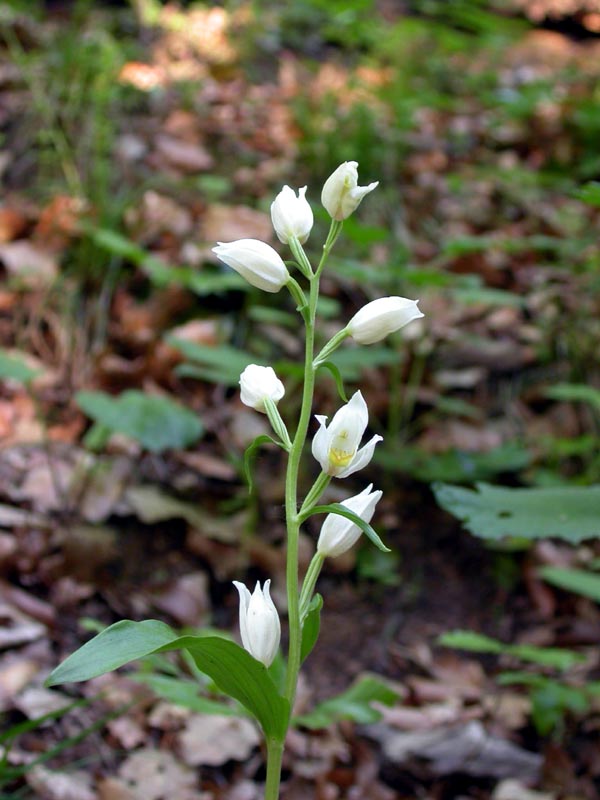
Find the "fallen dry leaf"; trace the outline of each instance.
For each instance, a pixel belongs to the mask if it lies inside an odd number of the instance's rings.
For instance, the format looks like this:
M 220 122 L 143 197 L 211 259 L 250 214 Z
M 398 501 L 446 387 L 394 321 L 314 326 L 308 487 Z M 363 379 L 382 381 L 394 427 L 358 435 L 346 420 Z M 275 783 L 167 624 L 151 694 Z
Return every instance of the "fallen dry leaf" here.
M 245 238 L 254 238 L 268 242 L 273 240 L 273 230 L 269 215 L 242 205 L 230 206 L 218 204 L 213 204 L 207 208 L 201 222 L 201 235 L 204 241 L 209 242 L 223 241 L 228 242 Z
M 478 777 L 517 778 L 528 783 L 537 781 L 540 777 L 543 760 L 541 755 L 526 750 L 505 739 L 488 734 L 481 722 L 474 720 L 461 725 L 438 728 L 430 731 L 404 733 L 396 731 L 380 723 L 367 728 L 369 736 L 379 741 L 387 758 L 396 766 L 416 768 L 418 763 L 426 764 L 425 774 L 440 776 L 462 773 Z
M 185 763 L 191 766 L 219 766 L 230 760 L 245 761 L 260 742 L 260 737 L 255 726 L 246 718 L 203 714 L 195 715 L 188 720 L 184 729 L 178 735 L 179 750 Z
M 46 287 L 54 281 L 58 271 L 56 257 L 51 253 L 34 244 L 28 240 L 19 240 L 11 242 L 0 244 L 0 259 L 10 276 L 16 279 L 25 286 L 32 288 Z
M 21 612 L 15 607 L 0 599 L 0 649 L 17 646 L 23 644 L 34 641 L 40 638 L 46 634 L 46 626 L 35 621 Z
M 63 772 L 53 771 L 41 765 L 38 765 L 27 771 L 26 776 L 27 783 L 34 789 L 43 800 L 97 800 L 98 795 L 92 788 L 92 774 L 80 770 L 69 772 Z
M 100 782 L 98 789 L 101 800 L 174 800 L 195 800 L 199 797 L 195 791 L 197 781 L 195 771 L 177 761 L 170 753 L 149 748 L 144 748 L 129 756 L 119 768 L 118 778 L 110 778 Z

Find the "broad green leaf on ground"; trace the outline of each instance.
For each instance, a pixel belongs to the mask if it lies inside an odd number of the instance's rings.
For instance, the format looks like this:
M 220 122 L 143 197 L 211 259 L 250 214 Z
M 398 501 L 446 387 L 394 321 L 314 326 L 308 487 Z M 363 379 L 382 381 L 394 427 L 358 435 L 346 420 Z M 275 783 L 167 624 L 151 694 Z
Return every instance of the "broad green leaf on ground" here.
M 438 643 L 444 646 L 479 653 L 486 653 L 500 655 L 508 655 L 526 662 L 559 670 L 566 670 L 586 660 L 584 656 L 574 651 L 561 648 L 549 648 L 526 644 L 507 644 L 493 638 L 469 630 L 455 630 L 439 636 Z
M 177 366 L 177 373 L 187 377 L 192 377 L 229 386 L 238 386 L 240 375 L 249 364 L 263 365 L 266 363 L 253 355 L 242 350 L 226 345 L 209 346 L 180 339 L 174 336 L 168 336 L 164 338 L 167 343 L 180 351 L 190 362 Z
M 302 516 L 302 522 L 309 517 L 317 514 L 332 513 L 343 517 L 351 521 L 358 526 L 361 530 L 371 541 L 374 545 L 384 552 L 390 552 L 390 549 L 384 544 L 379 536 L 371 525 L 341 503 L 333 503 L 326 505 L 320 505 L 312 507 L 307 513 Z
M 24 360 L 11 355 L 0 349 L 0 380 L 8 379 L 22 383 L 26 383 L 30 381 L 40 374 L 40 370 L 34 369 L 27 365 Z
M 531 461 L 531 454 L 517 442 L 508 442 L 488 452 L 470 452 L 453 449 L 438 453 L 428 453 L 417 447 L 406 446 L 402 448 L 381 447 L 376 450 L 373 460 L 389 469 L 409 474 L 424 482 L 446 481 L 461 482 L 470 482 L 493 478 L 501 473 L 519 471 Z
M 547 566 L 542 568 L 537 572 L 543 579 L 555 586 L 591 599 L 600 604 L 600 574 L 578 569 Z
M 155 395 L 149 395 L 136 390 L 129 390 L 115 397 L 100 391 L 85 391 L 77 393 L 76 401 L 82 411 L 97 423 L 113 432 L 122 433 L 138 441 L 150 452 L 160 452 L 170 449 L 184 449 L 197 441 L 203 433 L 203 425 L 197 415 L 171 398 Z
M 241 703 L 260 723 L 266 735 L 281 738 L 285 732 L 289 712 L 287 700 L 278 693 L 266 668 L 242 648 L 233 642 L 217 636 L 179 636 L 164 623 L 154 620 L 139 622 L 124 620 L 111 626 L 78 649 L 52 672 L 47 682 L 47 686 L 86 680 L 113 670 L 129 662 L 152 654 L 176 650 L 187 650 L 194 659 L 199 669 L 212 679 L 220 691 Z
M 380 712 L 372 706 L 374 702 L 388 706 L 393 705 L 398 698 L 398 694 L 382 681 L 370 676 L 366 676 L 359 679 L 347 690 L 338 696 L 319 704 L 310 713 L 293 718 L 294 724 L 313 729 L 327 728 L 331 723 L 343 719 L 351 720 L 361 724 L 367 724 L 375 722 L 382 718 Z
M 600 536 L 600 485 L 585 487 L 561 487 L 525 489 L 511 489 L 479 483 L 474 490 L 447 484 L 438 484 L 433 487 L 438 504 L 461 520 L 472 534 L 485 539 L 498 540 L 508 537 L 517 537 L 529 540 L 554 537 L 573 543 Z
M 315 645 L 320 631 L 320 614 L 323 604 L 323 597 L 319 594 L 315 594 L 311 601 L 307 615 L 302 628 L 301 657 L 302 662 L 308 657 Z

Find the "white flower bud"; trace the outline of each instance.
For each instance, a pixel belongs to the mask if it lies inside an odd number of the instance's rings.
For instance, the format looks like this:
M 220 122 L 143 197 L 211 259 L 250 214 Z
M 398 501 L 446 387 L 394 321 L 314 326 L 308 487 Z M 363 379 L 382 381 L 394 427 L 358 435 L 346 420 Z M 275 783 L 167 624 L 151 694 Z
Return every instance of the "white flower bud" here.
M 312 441 L 312 452 L 326 474 L 340 478 L 344 478 L 366 466 L 371 460 L 376 444 L 383 439 L 378 435 L 373 436 L 371 440 L 359 450 L 359 445 L 368 422 L 368 409 L 360 391 L 357 391 L 347 404 L 337 411 L 328 428 L 325 424 L 328 417 L 316 415 L 320 427 Z
M 397 296 L 391 296 L 374 300 L 367 304 L 356 313 L 349 322 L 346 329 L 355 340 L 362 344 L 371 344 L 381 340 L 391 333 L 400 329 L 412 321 L 424 316 L 417 306 L 418 301 L 414 301 L 409 299 Z
M 322 203 L 329 214 L 334 220 L 342 221 L 351 215 L 359 205 L 364 196 L 372 191 L 378 186 L 378 182 L 374 182 L 365 187 L 358 186 L 358 163 L 354 161 L 345 162 L 336 169 L 324 184 L 321 197 Z
M 239 382 L 241 391 L 241 399 L 244 404 L 262 413 L 266 413 L 264 400 L 269 397 L 276 404 L 284 395 L 285 391 L 283 383 L 278 379 L 272 367 L 266 367 L 253 364 L 247 366 L 241 374 Z
M 336 557 L 347 551 L 354 545 L 361 535 L 361 529 L 354 523 L 348 519 L 336 514 L 331 513 L 326 518 L 321 529 L 317 546 L 318 553 L 326 557 Z M 342 505 L 368 523 L 372 520 L 376 505 L 383 494 L 380 490 L 371 493 L 372 483 L 367 488 L 357 495 L 342 501 Z
M 312 209 L 305 197 L 307 187 L 299 188 L 297 197 L 292 189 L 286 184 L 271 205 L 271 213 L 272 223 L 279 240 L 285 244 L 289 243 L 290 238 L 295 237 L 303 244 L 308 238 L 314 222 Z
M 267 667 L 271 665 L 278 651 L 281 632 L 279 616 L 270 595 L 270 580 L 266 580 L 262 590 L 258 581 L 252 596 L 244 583 L 233 581 L 239 595 L 240 604 L 239 613 L 239 623 L 242 642 L 245 649 L 256 659 Z
M 288 282 L 290 277 L 287 268 L 278 253 L 269 245 L 259 240 L 251 239 L 243 239 L 228 243 L 219 243 L 212 250 L 222 261 L 241 275 L 252 285 L 267 292 L 276 293 Z

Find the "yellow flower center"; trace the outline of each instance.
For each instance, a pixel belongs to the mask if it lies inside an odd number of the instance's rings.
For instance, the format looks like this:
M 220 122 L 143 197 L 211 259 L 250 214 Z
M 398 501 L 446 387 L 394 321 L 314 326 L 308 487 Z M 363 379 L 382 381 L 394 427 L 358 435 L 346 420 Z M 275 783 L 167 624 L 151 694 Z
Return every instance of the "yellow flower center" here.
M 336 467 L 346 467 L 352 460 L 355 454 L 355 449 L 349 450 L 345 447 L 348 436 L 348 431 L 341 431 L 335 438 L 329 450 L 328 456 L 330 464 Z

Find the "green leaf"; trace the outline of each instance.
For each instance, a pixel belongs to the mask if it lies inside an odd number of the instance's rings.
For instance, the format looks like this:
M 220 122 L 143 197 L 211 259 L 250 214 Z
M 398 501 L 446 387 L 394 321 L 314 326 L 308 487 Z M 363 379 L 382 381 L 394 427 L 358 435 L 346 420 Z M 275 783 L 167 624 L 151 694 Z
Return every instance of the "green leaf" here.
M 302 630 L 301 653 L 301 663 L 305 660 L 311 652 L 317 641 L 320 629 L 320 613 L 323 606 L 323 597 L 319 594 L 315 594 L 310 603 L 306 617 L 304 621 Z
M 155 694 L 171 703 L 187 708 L 197 713 L 212 714 L 218 714 L 226 716 L 240 716 L 240 710 L 217 700 L 213 700 L 200 695 L 197 683 L 180 678 L 156 674 L 141 674 L 134 676 L 135 680 L 148 686 Z
M 525 644 L 507 644 L 500 641 L 473 631 L 465 630 L 458 630 L 445 633 L 438 638 L 439 645 L 480 653 L 489 653 L 497 655 L 508 655 L 526 662 L 563 671 L 583 662 L 586 660 L 584 656 L 574 651 L 560 648 L 548 648 Z
M 64 683 L 87 680 L 115 669 L 129 662 L 152 654 L 176 650 L 186 650 L 191 654 L 199 669 L 210 677 L 221 691 L 241 703 L 260 723 L 266 736 L 281 739 L 285 733 L 289 711 L 289 703 L 277 691 L 265 667 L 242 648 L 233 642 L 217 636 L 179 636 L 164 623 L 154 620 L 139 622 L 124 620 L 113 625 L 85 644 L 54 670 L 46 682 L 48 686 Z
M 555 586 L 575 593 L 593 600 L 600 604 L 600 575 L 585 570 L 569 568 L 547 566 L 542 568 L 537 572 L 543 579 Z
M 227 345 L 210 346 L 179 339 L 173 336 L 166 336 L 165 341 L 180 351 L 192 363 L 180 365 L 177 369 L 177 374 L 183 375 L 229 386 L 238 386 L 240 375 L 247 366 L 252 363 L 260 365 L 265 365 L 262 360 L 249 353 Z
M 196 414 L 172 399 L 155 395 L 149 395 L 136 390 L 129 390 L 115 397 L 103 392 L 86 391 L 77 393 L 76 402 L 83 411 L 97 423 L 112 431 L 125 434 L 139 442 L 150 452 L 162 452 L 168 449 L 184 449 L 198 440 L 204 431 L 202 423 Z
M 518 442 L 508 442 L 490 451 L 481 453 L 451 449 L 437 453 L 428 453 L 417 447 L 407 445 L 402 448 L 382 447 L 376 450 L 374 460 L 388 469 L 409 474 L 426 483 L 438 481 L 469 482 L 493 478 L 500 473 L 518 471 L 531 462 L 531 453 Z
M 331 361 L 327 361 L 319 364 L 319 369 L 323 368 L 328 370 L 334 379 L 339 396 L 344 403 L 348 403 L 348 398 L 346 397 L 342 375 L 336 364 Z
M 476 490 L 445 484 L 436 484 L 433 488 L 438 504 L 461 520 L 472 534 L 483 539 L 497 540 L 507 537 L 519 537 L 529 540 L 554 537 L 573 543 L 600 536 L 600 485 L 585 487 L 560 487 L 527 489 L 511 489 L 481 483 L 476 485 Z
M 438 643 L 443 646 L 460 649 L 472 652 L 483 653 L 491 653 L 498 654 L 502 652 L 502 643 L 492 638 L 476 632 L 467 630 L 457 630 L 444 633 L 438 637 Z
M 337 720 L 346 719 L 362 724 L 367 724 L 375 722 L 381 719 L 381 713 L 371 705 L 375 702 L 388 706 L 394 705 L 399 696 L 387 684 L 371 676 L 365 676 L 356 681 L 350 688 L 341 694 L 318 705 L 310 713 L 294 718 L 293 723 L 312 729 L 325 728 Z
M 574 402 L 583 402 L 588 404 L 597 410 L 600 410 L 600 390 L 584 384 L 560 383 L 549 388 L 544 394 L 548 397 L 558 400 Z
M 596 207 L 600 207 L 600 183 L 592 181 L 583 186 L 575 192 L 575 196 L 582 200 L 583 202 Z
M 180 285 L 201 296 L 233 290 L 246 292 L 250 287 L 238 274 L 231 271 L 224 272 L 204 270 L 200 272 L 196 269 L 184 266 L 174 266 L 149 253 L 134 242 L 113 230 L 87 226 L 87 230 L 91 238 L 96 245 L 110 253 L 139 266 L 156 286 Z
M 313 507 L 300 518 L 302 522 L 312 515 L 330 513 L 337 514 L 350 520 L 356 524 L 361 530 L 372 542 L 377 547 L 383 552 L 392 552 L 384 544 L 379 536 L 370 524 L 354 513 L 341 503 L 334 503 L 326 505 L 319 505 Z
M 246 479 L 248 483 L 248 490 L 251 495 L 254 487 L 251 468 L 253 460 L 258 450 L 263 444 L 270 443 L 280 446 L 278 442 L 272 437 L 266 434 L 261 434 L 255 438 L 251 444 L 246 449 L 244 455 L 244 471 Z
M 8 354 L 4 351 L 0 349 L 0 380 L 4 380 L 9 379 L 21 383 L 27 383 L 42 373 L 40 370 L 34 369 L 28 366 L 25 361 Z

